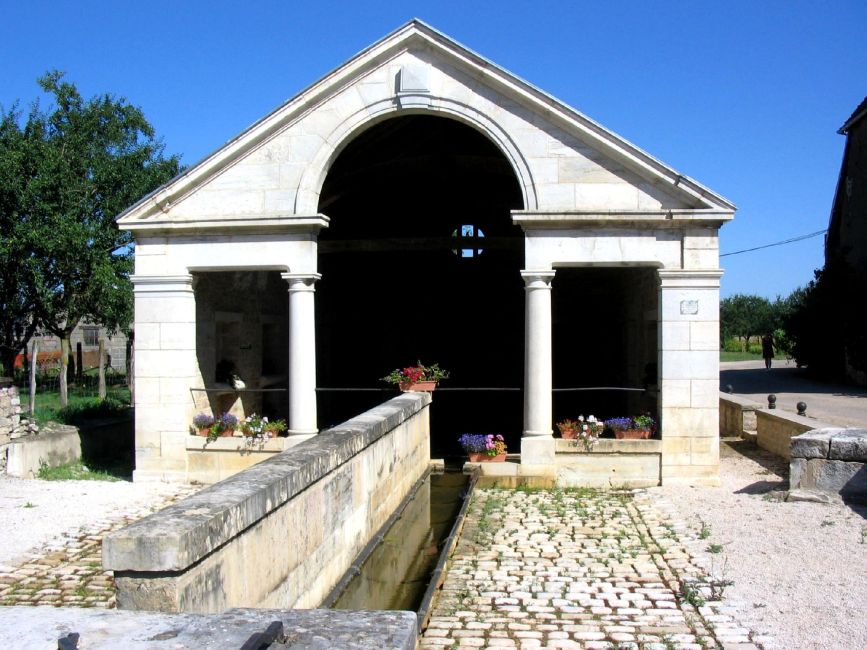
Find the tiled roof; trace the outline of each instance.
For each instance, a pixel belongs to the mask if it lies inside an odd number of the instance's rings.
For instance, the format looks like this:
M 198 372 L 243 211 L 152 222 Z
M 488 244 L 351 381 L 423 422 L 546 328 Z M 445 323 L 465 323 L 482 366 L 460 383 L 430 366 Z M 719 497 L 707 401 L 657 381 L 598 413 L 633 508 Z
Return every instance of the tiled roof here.
M 849 118 L 838 131 L 839 134 L 847 134 L 850 128 L 858 121 L 866 116 L 867 116 L 867 98 L 866 96 Z

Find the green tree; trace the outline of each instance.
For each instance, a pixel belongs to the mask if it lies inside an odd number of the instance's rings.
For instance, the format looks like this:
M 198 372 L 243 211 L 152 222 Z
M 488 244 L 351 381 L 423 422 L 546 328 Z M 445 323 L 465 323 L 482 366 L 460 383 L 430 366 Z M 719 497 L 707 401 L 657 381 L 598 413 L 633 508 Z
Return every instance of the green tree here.
M 3 371 L 12 376 L 16 356 L 39 325 L 36 314 L 36 301 L 35 288 L 32 278 L 30 237 L 26 221 L 21 213 L 27 188 L 27 179 L 32 176 L 32 158 L 29 154 L 29 140 L 19 126 L 20 115 L 14 107 L 0 116 L 0 362 L 3 366 Z
M 752 295 L 737 294 L 720 301 L 720 311 L 721 333 L 723 340 L 732 337 L 737 337 L 741 339 L 744 352 L 747 348 L 750 337 L 772 332 L 776 329 L 776 317 L 774 307 L 770 301 L 763 297 Z
M 61 339 L 61 406 L 67 403 L 66 380 L 70 333 L 84 317 L 116 330 L 128 327 L 132 317 L 132 293 L 129 278 L 134 257 L 130 233 L 118 230 L 113 218 L 128 206 L 181 171 L 177 156 L 164 157 L 164 147 L 140 109 L 107 94 L 84 100 L 74 85 L 63 80 L 63 74 L 53 71 L 37 80 L 42 89 L 53 96 L 54 105 L 46 112 L 35 102 L 21 131 L 26 159 L 26 174 L 13 219 L 26 236 L 13 244 L 28 261 L 27 272 L 35 307 L 32 319 Z

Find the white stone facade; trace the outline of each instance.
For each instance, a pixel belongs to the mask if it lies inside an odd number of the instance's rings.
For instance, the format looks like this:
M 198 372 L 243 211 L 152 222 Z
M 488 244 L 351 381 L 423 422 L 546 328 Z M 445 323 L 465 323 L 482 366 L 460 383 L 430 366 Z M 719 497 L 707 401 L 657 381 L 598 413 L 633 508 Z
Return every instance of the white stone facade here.
M 136 235 L 136 479 L 183 479 L 186 460 L 185 439 L 194 409 L 188 389 L 204 386 L 196 359 L 194 273 L 221 270 L 273 270 L 284 274 L 290 303 L 289 348 L 294 351 L 288 371 L 290 432 L 305 436 L 316 432 L 314 340 L 318 333 L 313 320 L 319 230 L 328 226 L 328 216 L 318 213 L 319 194 L 331 164 L 352 138 L 379 122 L 398 115 L 431 114 L 460 121 L 487 136 L 509 161 L 522 192 L 525 209 L 513 211 L 513 219 L 525 232 L 526 335 L 525 368 L 524 462 L 542 473 L 555 471 L 551 415 L 551 296 L 559 268 L 606 266 L 645 266 L 659 271 L 658 333 L 659 337 L 660 415 L 663 421 L 663 481 L 715 482 L 717 474 L 718 295 L 719 277 L 718 228 L 733 216 L 735 206 L 568 107 L 423 24 L 413 21 L 376 43 L 248 129 L 216 153 L 126 211 L 118 224 Z

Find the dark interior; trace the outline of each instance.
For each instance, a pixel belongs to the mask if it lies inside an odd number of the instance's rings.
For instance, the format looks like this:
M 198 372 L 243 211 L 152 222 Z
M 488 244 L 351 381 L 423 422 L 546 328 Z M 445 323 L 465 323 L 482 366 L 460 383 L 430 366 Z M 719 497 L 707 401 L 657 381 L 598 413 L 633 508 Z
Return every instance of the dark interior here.
M 360 134 L 338 155 L 322 188 L 319 209 L 332 220 L 319 236 L 319 269 L 323 277 L 316 285 L 317 351 L 320 427 L 328 427 L 384 401 L 394 389 L 378 380 L 393 369 L 421 362 L 438 363 L 452 373 L 441 389 L 505 387 L 515 389 L 522 387 L 524 309 L 522 231 L 511 223 L 510 210 L 523 208 L 521 191 L 508 161 L 488 139 L 467 125 L 447 118 L 415 115 L 388 119 Z M 518 391 L 477 391 L 437 390 L 431 412 L 433 457 L 457 455 L 460 449 L 455 441 L 463 432 L 504 434 L 512 451 L 518 452 L 522 425 L 522 393 Z M 380 388 L 388 392 L 329 390 L 337 388 Z

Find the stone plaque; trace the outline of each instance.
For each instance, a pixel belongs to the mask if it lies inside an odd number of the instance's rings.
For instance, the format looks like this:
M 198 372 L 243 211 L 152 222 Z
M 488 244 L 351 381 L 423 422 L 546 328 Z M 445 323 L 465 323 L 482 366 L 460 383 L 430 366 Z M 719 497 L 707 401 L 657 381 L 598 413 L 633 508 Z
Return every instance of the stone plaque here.
M 699 304 L 697 300 L 685 300 L 680 302 L 680 313 L 683 315 L 694 315 L 698 313 Z

